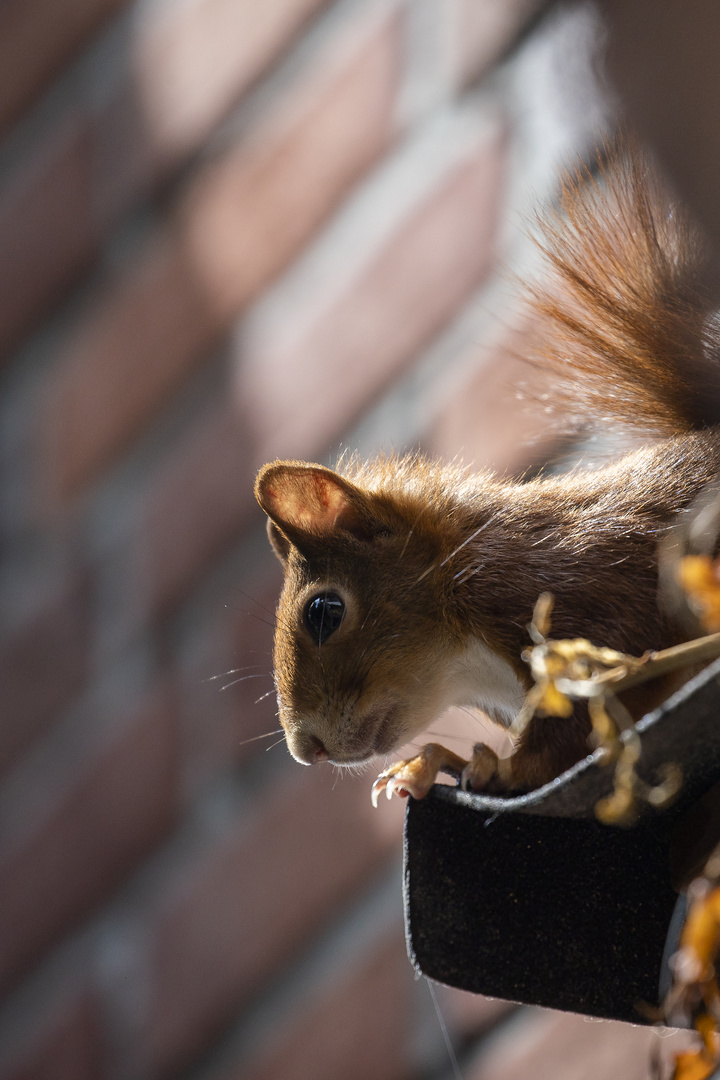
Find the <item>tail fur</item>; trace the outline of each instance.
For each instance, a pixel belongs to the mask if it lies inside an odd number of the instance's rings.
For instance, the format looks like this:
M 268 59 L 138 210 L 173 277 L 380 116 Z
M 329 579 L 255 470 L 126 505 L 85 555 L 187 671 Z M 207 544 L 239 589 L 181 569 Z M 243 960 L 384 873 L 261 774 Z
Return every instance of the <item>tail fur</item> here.
M 664 436 L 720 423 L 720 332 L 710 292 L 702 281 L 706 259 L 701 240 L 689 217 L 665 189 L 645 155 L 624 143 L 609 153 L 595 175 L 583 166 L 564 176 L 557 206 L 540 216 L 537 239 L 550 272 L 542 286 L 531 287 L 532 303 L 542 317 L 539 348 L 542 366 L 560 375 L 560 393 L 596 419 L 623 422 Z

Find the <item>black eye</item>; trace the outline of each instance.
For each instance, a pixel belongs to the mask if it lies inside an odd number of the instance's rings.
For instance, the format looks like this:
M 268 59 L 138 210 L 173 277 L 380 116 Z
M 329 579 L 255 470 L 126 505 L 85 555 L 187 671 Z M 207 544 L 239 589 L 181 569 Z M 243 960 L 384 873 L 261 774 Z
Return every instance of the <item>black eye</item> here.
M 331 592 L 327 592 L 316 596 L 307 603 L 304 613 L 304 619 L 305 625 L 317 646 L 323 644 L 332 633 L 340 626 L 345 614 L 345 603 L 338 594 Z

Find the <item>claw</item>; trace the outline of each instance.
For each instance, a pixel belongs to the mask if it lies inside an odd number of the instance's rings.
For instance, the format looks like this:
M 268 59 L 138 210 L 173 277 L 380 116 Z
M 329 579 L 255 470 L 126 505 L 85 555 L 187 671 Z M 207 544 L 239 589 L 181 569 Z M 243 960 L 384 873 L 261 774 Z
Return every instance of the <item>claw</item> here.
M 394 792 L 400 797 L 407 797 L 410 793 L 406 787 L 400 782 L 399 778 L 393 775 L 393 769 L 405 763 L 398 763 L 398 766 L 394 766 L 380 774 L 374 782 L 371 791 L 371 799 L 374 807 L 377 808 L 379 796 L 384 791 L 389 802 L 392 798 Z
M 419 754 L 412 758 L 397 762 L 381 773 L 373 784 L 371 795 L 373 804 L 376 808 L 380 793 L 384 790 L 389 800 L 394 792 L 400 797 L 412 796 L 416 799 L 423 799 L 434 783 L 438 772 L 443 770 L 459 777 L 467 762 L 437 744 L 428 744 Z
M 387 782 L 381 774 L 373 783 L 371 791 L 371 798 L 374 809 L 378 807 L 378 799 L 382 791 L 387 789 Z M 391 793 L 390 795 L 387 797 L 391 797 Z

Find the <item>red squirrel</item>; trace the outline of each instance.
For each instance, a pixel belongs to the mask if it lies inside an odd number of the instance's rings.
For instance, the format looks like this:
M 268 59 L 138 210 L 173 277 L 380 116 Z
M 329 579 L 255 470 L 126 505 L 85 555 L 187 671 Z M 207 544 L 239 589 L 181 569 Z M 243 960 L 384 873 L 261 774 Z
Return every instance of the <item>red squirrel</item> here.
M 720 379 L 720 345 L 711 298 L 703 287 L 703 251 L 694 228 L 665 191 L 642 153 L 624 147 L 609 158 L 595 176 L 585 169 L 565 178 L 556 209 L 542 217 L 538 241 L 545 256 L 546 282 L 530 290 L 540 326 L 535 354 L 556 377 L 559 396 L 573 397 L 599 422 L 622 420 L 654 435 L 655 442 L 595 471 L 571 471 L 564 475 L 516 483 L 414 455 L 343 460 L 339 471 L 293 460 L 267 464 L 256 477 L 256 497 L 268 517 L 268 537 L 285 570 L 278 608 L 274 660 L 279 713 L 291 754 L 303 764 L 356 765 L 392 751 L 417 735 L 450 705 L 473 705 L 507 728 L 519 711 L 531 681 L 521 654 L 529 642 L 527 628 L 536 600 L 543 591 L 554 595 L 553 638 L 581 638 L 634 655 L 675 644 L 686 637 L 678 620 L 658 603 L 658 544 L 720 470 L 720 431 L 710 413 Z M 512 791 L 533 789 L 552 779 L 588 753 L 589 720 L 581 710 L 567 718 L 533 716 L 502 774 L 495 753 L 479 744 L 470 763 L 434 744 L 382 774 L 380 786 L 422 798 L 441 769 L 475 790 Z M 625 703 L 638 716 L 638 704 Z

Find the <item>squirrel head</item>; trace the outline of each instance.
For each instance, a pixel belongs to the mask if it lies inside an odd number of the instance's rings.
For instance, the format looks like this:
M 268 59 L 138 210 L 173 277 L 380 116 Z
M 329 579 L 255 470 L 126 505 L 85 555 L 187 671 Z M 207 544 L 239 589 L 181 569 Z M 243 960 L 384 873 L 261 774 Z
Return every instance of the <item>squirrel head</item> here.
M 280 717 L 292 755 L 305 765 L 325 760 L 340 764 L 354 764 L 388 752 L 423 730 L 447 705 L 452 666 L 463 649 L 462 635 L 451 615 L 451 607 L 436 574 L 427 572 L 441 561 L 442 548 L 439 532 L 427 515 L 427 502 L 366 489 L 324 466 L 291 461 L 267 464 L 258 475 L 254 493 L 268 517 L 268 537 L 284 568 L 284 583 L 277 610 L 274 663 Z

